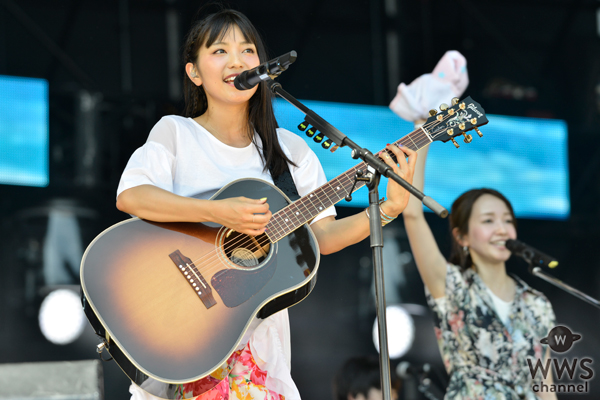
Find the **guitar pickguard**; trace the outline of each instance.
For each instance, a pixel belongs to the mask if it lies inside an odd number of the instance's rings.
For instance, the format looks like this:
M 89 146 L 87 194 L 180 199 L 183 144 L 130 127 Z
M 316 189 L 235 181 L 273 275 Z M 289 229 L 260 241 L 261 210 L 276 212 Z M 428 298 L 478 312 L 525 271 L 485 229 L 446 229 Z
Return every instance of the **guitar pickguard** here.
M 260 291 L 273 276 L 277 267 L 276 257 L 272 257 L 261 269 L 247 271 L 235 269 L 228 269 L 217 272 L 211 279 L 211 284 L 221 298 L 225 306 L 232 308 L 236 307 L 247 301 L 253 296 Z
M 236 307 L 247 301 L 264 287 L 270 281 L 274 274 L 277 266 L 274 248 L 275 250 L 276 245 L 272 245 L 266 235 L 252 236 L 245 235 L 223 227 L 220 232 L 217 239 L 217 246 L 220 250 L 218 254 L 222 264 L 231 267 L 214 274 L 211 280 L 211 284 L 222 300 L 225 306 L 232 308 Z

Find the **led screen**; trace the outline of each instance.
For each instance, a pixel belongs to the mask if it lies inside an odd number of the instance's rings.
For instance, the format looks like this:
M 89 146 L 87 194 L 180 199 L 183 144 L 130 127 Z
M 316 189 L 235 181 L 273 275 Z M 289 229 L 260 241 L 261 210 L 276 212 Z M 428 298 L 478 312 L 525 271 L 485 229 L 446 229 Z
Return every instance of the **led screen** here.
M 488 187 L 501 191 L 511 202 L 518 218 L 567 219 L 570 213 L 569 182 L 567 148 L 567 124 L 561 120 L 512 117 L 486 114 L 490 123 L 481 128 L 482 139 L 472 130 L 473 141 L 467 145 L 460 140 L 458 149 L 450 142 L 434 141 L 430 146 L 423 192 L 434 199 L 449 210 L 452 203 L 462 192 L 474 188 Z M 302 103 L 328 121 L 359 145 L 375 152 L 406 135 L 414 129 L 412 124 L 401 119 L 386 107 L 379 106 L 333 103 L 301 100 Z M 334 153 L 324 149 L 296 127 L 304 120 L 304 114 L 282 99 L 276 99 L 275 112 L 280 126 L 303 136 L 320 159 L 328 179 L 333 179 L 359 162 L 350 157 L 349 147 L 340 148 Z M 342 201 L 337 206 L 367 207 L 368 203 L 367 188 L 362 188 L 353 195 L 353 201 L 349 203 Z M 384 196 L 387 181 L 384 177 L 379 188 L 380 196 Z
M 49 180 L 48 143 L 49 138 L 48 95 L 48 85 L 46 80 L 40 79 L 5 76 L 0 75 L 0 184 L 43 187 L 48 185 Z

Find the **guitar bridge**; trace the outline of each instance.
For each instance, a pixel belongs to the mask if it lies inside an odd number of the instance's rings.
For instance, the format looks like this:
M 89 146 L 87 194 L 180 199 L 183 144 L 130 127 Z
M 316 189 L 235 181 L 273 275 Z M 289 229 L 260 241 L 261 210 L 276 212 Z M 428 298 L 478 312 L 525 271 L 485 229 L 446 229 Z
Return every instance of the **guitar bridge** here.
M 185 256 L 178 250 L 168 255 L 178 268 L 183 277 L 187 280 L 191 287 L 198 295 L 207 309 L 208 309 L 217 304 L 212 293 L 211 287 L 191 260 Z

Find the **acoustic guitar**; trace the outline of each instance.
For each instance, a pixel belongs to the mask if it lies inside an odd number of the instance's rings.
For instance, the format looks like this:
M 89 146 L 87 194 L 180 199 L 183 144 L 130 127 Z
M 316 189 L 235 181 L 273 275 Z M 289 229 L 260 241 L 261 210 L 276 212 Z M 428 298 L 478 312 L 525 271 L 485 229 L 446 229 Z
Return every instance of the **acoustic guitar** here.
M 363 162 L 292 203 L 275 185 L 256 179 L 241 179 L 228 184 L 215 194 L 212 200 L 241 196 L 260 198 L 267 197 L 272 215 L 266 233 L 255 237 L 244 235 L 214 223 L 160 223 L 134 218 L 113 225 L 97 236 L 86 249 L 81 264 L 82 303 L 89 321 L 102 340 L 98 352 L 106 349 L 131 380 L 147 392 L 164 399 L 180 398 L 182 386 L 207 376 L 222 366 L 239 345 L 254 318 L 265 318 L 304 299 L 315 286 L 319 262 L 319 247 L 307 222 L 366 184 L 362 181 L 354 182 L 357 171 L 367 172 L 367 165 Z M 483 125 L 489 121 L 480 105 L 468 97 L 462 101 L 454 100 L 453 105 L 430 117 L 424 125 L 394 143 L 417 151 L 435 141 L 451 141 L 458 146 L 454 138 L 462 134 L 467 143 L 472 139 L 466 132 Z

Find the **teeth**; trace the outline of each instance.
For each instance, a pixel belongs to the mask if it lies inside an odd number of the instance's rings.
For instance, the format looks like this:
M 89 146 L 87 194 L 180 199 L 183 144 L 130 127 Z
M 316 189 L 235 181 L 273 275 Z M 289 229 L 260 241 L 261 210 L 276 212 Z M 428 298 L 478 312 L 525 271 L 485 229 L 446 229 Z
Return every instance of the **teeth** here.
M 492 242 L 493 244 L 503 246 L 505 245 L 505 241 L 495 241 L 497 242 Z
M 230 77 L 228 78 L 227 78 L 223 81 L 228 82 L 233 82 L 235 79 L 235 77 Z

